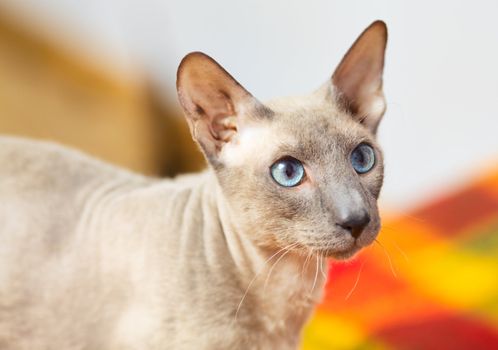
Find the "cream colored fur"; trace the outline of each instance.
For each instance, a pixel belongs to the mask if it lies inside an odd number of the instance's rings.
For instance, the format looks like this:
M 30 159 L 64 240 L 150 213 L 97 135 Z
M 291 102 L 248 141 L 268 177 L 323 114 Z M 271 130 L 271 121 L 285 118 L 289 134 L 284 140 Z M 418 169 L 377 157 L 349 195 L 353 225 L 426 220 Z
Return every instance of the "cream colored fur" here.
M 0 141 L 0 318 L 0 349 L 295 349 L 300 331 L 321 294 L 324 279 L 315 256 L 302 270 L 305 256 L 289 254 L 279 261 L 267 280 L 272 264 L 265 263 L 275 252 L 257 248 L 237 233 L 218 188 L 217 180 L 211 172 L 178 178 L 174 181 L 149 179 L 120 170 L 54 144 L 2 137 Z M 250 288 L 236 316 L 235 312 L 249 284 Z

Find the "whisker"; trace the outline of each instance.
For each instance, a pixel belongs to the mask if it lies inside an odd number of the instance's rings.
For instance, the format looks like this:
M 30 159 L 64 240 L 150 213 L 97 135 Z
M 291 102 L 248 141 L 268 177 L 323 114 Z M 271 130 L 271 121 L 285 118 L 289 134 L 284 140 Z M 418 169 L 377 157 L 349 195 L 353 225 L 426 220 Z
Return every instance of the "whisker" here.
M 358 284 L 360 279 L 361 273 L 365 264 L 365 262 L 363 262 L 358 273 L 356 280 L 351 290 L 346 297 L 345 300 L 348 300 L 356 288 Z
M 408 256 L 399 246 L 396 242 L 393 241 L 391 242 L 404 258 L 407 262 L 410 262 Z
M 327 280 L 327 276 L 325 272 L 324 273 L 323 264 L 323 260 L 320 265 L 320 269 L 321 273 L 325 280 Z M 327 263 L 327 261 L 325 257 L 324 258 L 322 254 L 322 258 L 326 261 L 324 262 Z
M 285 256 L 287 254 L 299 243 L 295 243 L 286 247 L 286 251 L 274 262 L 269 271 L 265 280 L 263 288 L 263 293 L 265 293 L 266 289 L 268 283 L 273 270 L 276 266 L 280 260 L 282 260 Z
M 314 279 L 310 293 L 311 295 L 313 292 L 317 281 L 318 273 L 319 265 L 318 267 L 319 261 L 319 255 L 315 256 L 316 262 L 315 272 Z
M 409 262 L 409 260 L 408 256 L 393 239 L 390 236 L 391 242 L 407 262 Z M 386 225 L 382 225 L 382 229 L 385 229 L 390 230 L 395 233 L 398 233 L 398 229 L 394 227 L 391 227 Z M 386 238 L 385 235 L 384 238 Z
M 259 276 L 266 266 L 267 263 L 269 262 L 276 256 L 281 252 L 285 250 L 288 246 L 279 250 L 271 256 L 264 262 L 262 266 L 257 272 L 248 285 L 237 307 L 236 312 L 234 317 L 234 321 L 236 321 L 238 316 L 238 314 L 245 299 L 252 285 L 256 280 L 258 276 Z
M 388 260 L 390 267 L 391 270 L 394 277 L 397 278 L 397 274 L 396 273 L 390 256 L 386 248 L 381 244 L 379 240 L 375 239 L 375 242 L 383 249 L 384 253 L 386 256 Z
M 422 218 L 412 215 L 404 213 L 399 213 L 395 215 L 398 216 L 404 217 L 408 219 L 422 223 L 424 223 L 428 221 L 423 218 Z
M 307 256 L 303 264 L 303 266 L 301 272 L 301 276 L 303 279 L 304 275 L 304 272 L 306 269 L 312 254 L 312 250 L 310 250 L 309 252 L 308 250 Z
M 388 230 L 392 232 L 397 233 L 399 232 L 398 228 L 393 227 L 388 225 L 382 224 L 382 226 L 381 230 Z

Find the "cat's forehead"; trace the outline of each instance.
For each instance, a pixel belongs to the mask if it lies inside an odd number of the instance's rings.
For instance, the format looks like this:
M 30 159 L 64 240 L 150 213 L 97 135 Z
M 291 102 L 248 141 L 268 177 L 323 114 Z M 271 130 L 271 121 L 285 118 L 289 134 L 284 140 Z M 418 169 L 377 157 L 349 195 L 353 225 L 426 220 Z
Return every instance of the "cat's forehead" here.
M 233 140 L 222 149 L 222 158 L 225 164 L 234 166 L 247 165 L 246 161 L 266 163 L 279 157 L 292 156 L 302 160 L 324 162 L 333 161 L 334 155 L 342 156 L 344 152 L 354 147 L 361 142 L 371 140 L 371 134 L 362 126 L 353 120 L 351 116 L 339 108 L 331 101 L 319 95 L 313 94 L 308 96 L 283 98 L 266 102 L 265 106 L 272 110 L 272 115 L 265 119 L 245 124 Z
M 307 153 L 328 152 L 338 148 L 346 148 L 363 141 L 371 141 L 372 136 L 368 130 L 356 121 L 352 117 L 329 98 L 320 91 L 312 95 L 282 98 L 264 103 L 275 113 L 270 124 L 275 134 Z

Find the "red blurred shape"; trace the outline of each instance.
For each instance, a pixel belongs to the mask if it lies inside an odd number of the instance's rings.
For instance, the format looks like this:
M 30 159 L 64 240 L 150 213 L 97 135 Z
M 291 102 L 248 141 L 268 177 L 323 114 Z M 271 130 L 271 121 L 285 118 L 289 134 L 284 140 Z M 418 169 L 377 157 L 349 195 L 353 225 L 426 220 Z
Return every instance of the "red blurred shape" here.
M 416 349 L 433 350 L 465 350 L 470 349 L 475 350 L 498 349 L 498 334 L 495 330 L 480 320 L 464 315 L 439 315 L 441 316 L 427 319 L 416 319 L 409 323 L 398 324 L 390 326 L 380 330 L 373 335 L 373 338 L 378 339 L 395 349 L 406 350 Z
M 414 212 L 412 215 L 424 221 L 429 223 L 438 230 L 440 234 L 449 237 L 457 236 L 477 225 L 498 216 L 498 197 L 483 185 L 477 184 L 454 194 L 443 198 Z

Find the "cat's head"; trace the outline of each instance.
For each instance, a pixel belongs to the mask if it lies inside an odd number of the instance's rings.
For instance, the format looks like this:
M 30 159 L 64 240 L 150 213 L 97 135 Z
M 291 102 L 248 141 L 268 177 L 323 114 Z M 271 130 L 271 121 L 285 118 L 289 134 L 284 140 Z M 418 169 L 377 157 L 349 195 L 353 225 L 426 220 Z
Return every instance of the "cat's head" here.
M 251 235 L 255 242 L 267 247 L 282 248 L 289 246 L 313 251 L 336 258 L 347 258 L 363 247 L 373 242 L 380 228 L 377 200 L 383 182 L 383 160 L 381 151 L 375 139 L 376 130 L 385 110 L 385 101 L 382 89 L 382 76 L 387 35 L 387 30 L 384 22 L 376 21 L 365 30 L 346 54 L 331 78 L 321 88 L 307 96 L 280 99 L 264 103 L 260 102 L 248 92 L 215 61 L 203 53 L 192 53 L 183 58 L 178 71 L 177 88 L 180 101 L 184 109 L 192 134 L 215 172 L 234 221 L 241 230 Z

